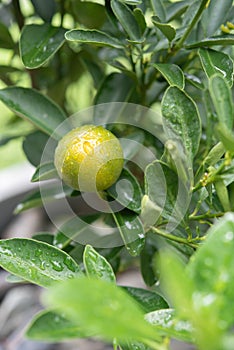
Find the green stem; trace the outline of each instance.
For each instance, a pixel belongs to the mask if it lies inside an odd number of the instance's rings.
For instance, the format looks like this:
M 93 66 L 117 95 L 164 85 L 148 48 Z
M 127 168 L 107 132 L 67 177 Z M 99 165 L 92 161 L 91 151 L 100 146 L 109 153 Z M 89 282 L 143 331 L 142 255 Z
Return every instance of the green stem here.
M 175 242 L 187 245 L 191 247 L 197 249 L 199 245 L 194 243 L 189 240 L 185 238 L 176 236 L 161 230 L 155 227 L 150 227 L 152 231 L 159 235 L 160 236 Z
M 174 48 L 174 50 L 179 50 L 183 45 L 185 41 L 191 32 L 197 22 L 202 14 L 203 11 L 206 6 L 208 1 L 206 0 L 202 0 L 202 1 L 199 8 L 197 12 L 193 18 L 190 24 L 187 28 L 185 32 L 178 42 L 177 43 Z
M 215 214 L 207 213 L 199 215 L 196 215 L 196 216 L 192 214 L 192 215 L 189 216 L 189 219 L 192 220 L 196 220 L 198 221 L 204 219 L 210 218 L 210 219 L 214 218 L 221 217 L 225 214 L 221 212 L 219 213 L 213 213 Z

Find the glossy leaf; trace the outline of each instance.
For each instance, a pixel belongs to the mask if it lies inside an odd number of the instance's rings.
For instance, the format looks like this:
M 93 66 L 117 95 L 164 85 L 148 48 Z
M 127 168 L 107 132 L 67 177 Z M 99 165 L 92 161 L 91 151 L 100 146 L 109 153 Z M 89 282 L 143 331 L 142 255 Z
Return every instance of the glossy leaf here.
M 193 280 L 195 290 L 193 302 L 200 315 L 201 327 L 206 323 L 208 319 L 216 331 L 222 329 L 227 329 L 234 323 L 234 316 L 232 312 L 230 312 L 230 306 L 234 297 L 234 288 L 233 284 L 234 278 L 234 257 L 233 253 L 234 245 L 234 217 L 233 213 L 228 213 L 214 225 L 209 230 L 205 244 L 197 251 L 187 267 L 187 272 L 191 280 Z M 208 317 L 204 320 L 204 313 Z M 209 299 L 209 304 L 205 301 Z
M 25 334 L 27 338 L 38 341 L 51 341 L 56 342 L 65 340 L 73 338 L 81 338 L 85 337 L 84 332 L 81 332 L 78 326 L 60 314 L 52 311 L 42 311 L 35 316 L 28 326 Z
M 141 307 L 145 313 L 151 312 L 156 310 L 165 309 L 169 306 L 168 305 L 161 295 L 152 292 L 145 289 L 132 287 L 125 287 L 124 285 L 123 289 L 128 292 L 129 295 L 134 298 Z
M 55 140 L 53 143 L 53 148 L 50 148 L 46 147 L 46 145 L 49 139 L 48 135 L 40 131 L 35 131 L 26 136 L 23 142 L 23 149 L 26 156 L 29 162 L 36 167 L 40 165 L 42 156 L 42 155 L 45 151 L 47 155 L 44 157 L 52 160 L 54 156 L 54 151 L 57 144 Z
M 47 0 L 46 2 L 39 0 L 31 0 L 37 14 L 46 22 L 50 22 L 52 19 L 52 18 L 56 11 L 56 4 L 55 0 Z
M 105 78 L 96 94 L 94 103 L 98 106 L 94 108 L 94 118 L 95 124 L 102 124 L 114 121 L 118 116 L 121 111 L 120 106 L 115 104 L 111 104 L 110 102 L 123 102 L 128 101 L 131 95 L 134 88 L 134 81 L 123 73 L 112 73 Z M 117 89 L 116 86 L 121 86 L 121 89 Z
M 30 69 L 34 69 L 39 67 L 46 63 L 59 49 L 63 44 L 65 40 L 64 37 L 65 29 L 58 27 L 54 27 L 47 23 L 40 25 L 34 24 L 26 25 L 23 29 L 21 35 L 19 44 L 21 57 L 24 64 L 26 68 Z
M 183 71 L 176 65 L 175 64 L 157 63 L 158 64 L 153 64 L 153 65 L 163 76 L 171 86 L 176 86 L 180 89 L 183 89 L 184 87 L 185 81 Z
M 190 49 L 202 47 L 211 47 L 219 45 L 225 46 L 234 45 L 234 35 L 230 34 L 229 35 L 217 36 L 216 36 L 209 38 L 203 39 L 199 41 L 190 43 L 185 46 L 186 48 Z
M 186 79 L 186 81 L 187 81 L 192 85 L 193 85 L 197 88 L 203 90 L 205 90 L 205 86 L 199 77 L 196 76 L 191 74 L 184 73 L 184 75 Z
M 141 273 L 144 281 L 147 286 L 151 287 L 157 282 L 159 278 L 159 274 L 158 274 L 154 263 L 155 257 L 158 252 L 158 248 L 154 242 L 152 238 L 152 234 L 149 230 L 147 233 L 145 245 L 141 252 L 140 257 L 140 261 Z
M 93 44 L 101 46 L 107 46 L 119 49 L 121 49 L 123 46 L 119 41 L 105 33 L 97 30 L 76 29 L 75 29 L 67 32 L 66 32 L 65 36 L 66 40 L 74 42 L 77 42 L 89 44 Z
M 162 0 L 150 0 L 151 4 L 153 10 L 155 15 L 158 17 L 159 17 L 160 21 L 165 22 L 166 20 L 166 12 L 164 7 L 163 2 Z
M 187 152 L 189 157 L 193 158 L 196 154 L 199 146 L 201 134 L 201 123 L 199 113 L 197 108 L 193 100 L 185 93 L 176 87 L 169 87 L 166 91 L 162 103 L 162 108 L 163 120 L 165 131 L 169 138 L 175 138 L 181 140 Z M 191 129 L 191 124 L 193 126 Z
M 14 45 L 15 45 L 10 33 L 8 29 L 4 24 L 0 22 L 0 44 L 1 48 L 10 49 L 14 49 Z
M 209 79 L 210 78 L 217 73 L 220 73 L 226 81 L 231 88 L 233 81 L 233 62 L 231 58 L 226 54 L 222 52 L 209 49 L 199 49 L 199 54 L 203 68 Z
M 224 126 L 231 130 L 233 126 L 234 118 L 233 102 L 232 97 L 231 90 L 228 85 L 226 81 L 221 75 L 217 74 L 213 75 L 210 79 L 209 86 L 210 94 L 216 110 L 218 118 L 221 124 L 226 125 Z
M 107 191 L 108 194 L 118 202 L 125 207 L 139 214 L 141 210 L 141 204 L 142 192 L 139 184 L 137 180 L 130 171 L 125 168 L 122 171 L 120 176 L 115 184 L 110 187 Z
M 157 326 L 157 329 L 161 329 L 162 335 L 173 338 L 179 339 L 183 341 L 192 342 L 194 341 L 193 331 L 194 331 L 192 326 L 190 322 L 176 319 L 175 310 L 171 309 L 161 309 L 163 310 L 159 310 L 148 313 L 145 317 L 146 320 L 151 324 Z
M 115 212 L 117 213 L 113 213 L 113 216 L 127 250 L 132 256 L 136 256 L 139 255 L 144 246 L 145 242 L 145 235 L 143 226 L 137 214 L 135 214 L 132 212 Z
M 169 41 L 170 42 L 175 38 L 176 34 L 175 28 L 170 25 L 169 24 L 160 22 L 159 18 L 155 16 L 153 18 L 152 16 L 152 21 L 155 26 L 160 30 Z M 168 65 L 169 67 L 169 64 Z
M 232 152 L 230 153 L 234 153 L 234 133 L 224 125 L 219 123 L 215 129 L 222 144 L 226 150 Z
M 54 162 L 49 162 L 47 163 L 42 163 L 42 164 L 38 166 L 31 179 L 32 182 L 44 181 L 45 180 L 56 178 L 58 178 L 58 175 L 54 165 Z
M 112 283 L 102 280 L 83 278 L 79 278 L 61 283 L 51 288 L 47 293 L 44 298 L 47 304 L 65 313 L 75 324 L 80 325 L 81 329 L 97 335 L 101 338 L 112 341 L 114 337 L 120 341 L 124 341 L 129 338 L 133 338 L 137 340 L 148 338 L 154 339 L 155 341 L 160 339 L 157 334 L 156 330 L 144 320 L 142 311 L 131 297 L 121 288 Z
M 69 255 L 62 251 L 46 243 L 36 241 L 32 239 L 16 238 L 3 240 L 0 241 L 0 266 L 9 272 L 26 280 L 44 287 L 48 287 L 54 282 L 71 278 L 81 275 L 81 271 L 79 267 Z
M 68 187 L 66 187 L 62 190 L 56 185 L 50 185 L 49 187 L 41 188 L 41 189 L 31 193 L 24 198 L 16 207 L 14 212 L 17 214 L 29 209 L 42 206 L 44 201 L 45 202 L 52 201 L 60 198 L 64 198 L 66 195 L 70 195 L 72 193 L 72 189 Z
M 87 276 L 93 278 L 102 279 L 111 282 L 115 282 L 115 275 L 111 266 L 108 261 L 93 248 L 89 245 L 86 245 L 83 256 L 83 260 Z
M 60 108 L 60 107 L 47 97 L 35 90 L 29 88 L 15 87 L 11 87 L 0 90 L 0 99 L 5 105 L 19 116 L 26 119 L 31 122 L 37 127 L 49 135 L 53 135 L 54 138 L 59 139 L 66 133 L 70 130 L 68 124 L 63 124 L 63 128 L 58 131 L 56 129 L 66 118 L 65 114 Z
M 144 41 L 144 40 L 141 35 L 141 31 L 137 21 L 136 20 L 132 11 L 123 3 L 117 0 L 111 0 L 111 6 L 114 13 L 116 17 L 128 35 L 131 41 L 138 43 L 140 43 Z

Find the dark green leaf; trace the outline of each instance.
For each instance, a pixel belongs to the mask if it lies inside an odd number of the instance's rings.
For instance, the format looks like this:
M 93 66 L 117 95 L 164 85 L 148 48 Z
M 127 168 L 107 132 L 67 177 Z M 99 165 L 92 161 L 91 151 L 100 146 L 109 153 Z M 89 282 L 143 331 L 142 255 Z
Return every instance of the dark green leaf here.
M 1 240 L 0 243 L 0 266 L 9 272 L 26 280 L 44 287 L 50 286 L 53 282 L 75 277 L 81 275 L 81 271 L 79 267 L 69 255 L 62 251 L 46 243 L 37 241 L 32 239 L 14 238 L 13 239 Z
M 110 103 L 111 102 L 123 102 L 128 101 L 131 95 L 134 88 L 134 81 L 126 75 L 122 73 L 112 73 L 107 76 L 101 85 L 95 97 L 95 101 L 94 118 L 95 124 L 102 124 L 114 121 L 118 116 L 121 111 L 122 106 L 118 104 Z M 122 88 L 116 88 L 121 87 Z
M 122 238 L 126 248 L 132 256 L 136 256 L 139 255 L 144 246 L 145 242 L 145 235 L 143 226 L 141 221 L 140 220 L 138 215 L 133 213 L 134 212 L 115 212 L 117 213 L 113 213 L 113 216 Z
M 133 13 L 128 6 L 121 2 L 117 0 L 111 0 L 111 6 L 114 13 L 117 18 L 128 35 L 131 41 L 138 43 L 140 43 L 144 41 L 144 40 L 141 35 L 141 31 L 137 21 L 136 20 Z
M 215 36 L 210 38 L 207 38 L 197 42 L 194 42 L 185 46 L 186 48 L 190 49 L 202 47 L 209 47 L 218 46 L 220 45 L 225 46 L 234 45 L 234 35 L 230 35 L 219 36 Z
M 141 307 L 145 313 L 151 312 L 156 310 L 165 309 L 169 306 L 166 302 L 160 295 L 150 291 L 141 288 L 127 287 L 122 287 L 129 293 L 138 303 Z
M 176 35 L 176 31 L 175 30 L 171 25 L 164 23 L 160 22 L 159 18 L 155 16 L 153 18 L 152 16 L 152 21 L 155 26 L 159 29 L 170 42 L 174 39 Z M 168 65 L 169 67 L 169 64 Z
M 27 25 L 23 28 L 22 33 L 20 39 L 20 52 L 23 63 L 26 68 L 31 69 L 37 68 L 41 66 L 49 60 L 59 49 L 65 41 L 64 37 L 65 29 L 58 27 L 54 27 L 47 23 L 41 25 L 33 24 Z
M 169 87 L 166 91 L 162 103 L 162 110 L 164 127 L 167 134 L 169 138 L 175 138 L 181 140 L 191 160 L 196 154 L 199 146 L 201 134 L 201 123 L 199 113 L 197 108 L 194 102 L 187 94 L 176 87 Z M 191 124 L 193 126 L 191 129 Z
M 52 18 L 56 11 L 56 5 L 55 0 L 47 0 L 46 2 L 39 0 L 31 0 L 37 14 L 46 22 L 50 22 Z
M 154 243 L 151 234 L 151 232 L 148 232 L 146 238 L 145 246 L 144 247 L 140 255 L 140 259 L 141 273 L 145 283 L 147 286 L 151 287 L 158 281 L 159 275 L 157 272 L 154 261 L 158 250 L 157 246 Z
M 8 49 L 14 49 L 14 47 L 15 45 L 13 40 L 8 29 L 4 24 L 0 22 L 0 44 L 1 48 Z
M 180 2 L 171 3 L 167 8 L 166 15 L 167 19 L 166 17 L 167 22 L 171 21 L 174 19 L 180 18 L 181 16 L 186 10 L 189 5 L 188 1 L 178 1 Z
M 124 159 L 127 160 L 127 161 L 132 159 L 138 152 L 141 148 L 145 138 L 145 136 L 143 132 L 138 130 L 138 131 L 129 134 L 125 137 L 120 139 L 119 140 L 123 149 L 124 155 Z
M 217 114 L 219 120 L 221 124 L 223 124 L 227 129 L 232 130 L 234 118 L 233 103 L 231 90 L 226 81 L 220 74 L 216 74 L 211 77 L 209 83 L 209 88 L 212 100 L 214 104 Z
M 192 342 L 194 341 L 193 334 L 193 328 L 191 324 L 187 321 L 178 320 L 175 314 L 175 310 L 171 309 L 166 309 L 164 310 L 160 310 L 149 313 L 145 317 L 148 322 L 153 325 L 157 326 L 157 329 L 161 329 L 162 335 L 172 338 L 175 338 L 183 341 Z
M 67 195 L 71 195 L 72 189 L 68 187 L 67 187 L 62 190 L 55 184 L 56 185 L 52 185 L 41 188 L 41 189 L 27 195 L 16 207 L 14 212 L 17 214 L 29 209 L 42 206 L 44 202 L 54 201 L 55 200 L 59 198 L 63 198 Z
M 47 97 L 35 90 L 29 88 L 15 87 L 11 87 L 0 90 L 0 100 L 9 108 L 18 115 L 30 121 L 37 127 L 43 131 L 47 134 L 52 135 L 54 138 L 59 139 L 70 130 L 68 123 L 64 123 L 66 117 L 64 113 L 60 108 L 60 107 Z M 63 123 L 59 130 L 59 131 L 55 129 L 62 123 Z
M 205 86 L 201 80 L 196 76 L 191 74 L 184 73 L 184 75 L 186 79 L 186 81 L 187 81 L 192 85 L 193 85 L 197 88 L 203 90 L 205 90 Z
M 168 81 L 169 85 L 176 86 L 180 89 L 183 89 L 185 84 L 183 71 L 178 66 L 174 64 L 170 64 L 162 63 L 163 64 L 157 63 L 159 64 L 153 64 L 153 65 L 164 77 L 167 81 Z
M 141 34 L 143 35 L 143 33 L 144 33 L 147 26 L 145 18 L 143 13 L 141 9 L 139 8 L 135 8 L 133 12 L 133 13 L 138 24 L 141 30 Z
M 103 32 L 96 30 L 75 29 L 67 32 L 66 32 L 65 36 L 66 40 L 71 41 L 89 44 L 93 44 L 101 46 L 107 46 L 119 49 L 123 48 L 123 45 L 116 39 Z
M 73 0 L 72 2 L 71 0 L 72 11 L 76 20 L 81 24 L 90 29 L 99 29 L 104 23 L 106 19 L 105 7 L 98 3 L 87 1 Z
M 83 260 L 86 272 L 88 277 L 96 278 L 105 280 L 111 282 L 115 282 L 115 275 L 111 266 L 107 260 L 102 256 L 93 248 L 89 245 L 86 245 L 83 256 Z
M 162 0 L 150 0 L 152 7 L 153 10 L 155 15 L 158 17 L 159 17 L 160 21 L 165 22 L 166 20 L 166 12 L 164 7 L 163 2 Z
M 139 184 L 137 180 L 130 171 L 125 168 L 122 172 L 117 182 L 108 189 L 107 192 L 110 196 L 117 200 L 120 204 L 129 209 L 139 214 L 141 210 L 141 204 L 142 192 Z
M 42 164 L 38 166 L 31 179 L 32 182 L 34 182 L 46 180 L 54 178 L 58 178 L 58 175 L 54 165 L 54 162 L 49 162 L 47 163 L 42 163 Z
M 209 49 L 199 49 L 199 54 L 203 68 L 209 79 L 210 77 L 217 73 L 221 74 L 231 88 L 233 81 L 233 62 L 231 58 L 226 54 L 222 52 Z
M 33 318 L 26 331 L 26 337 L 33 340 L 40 341 L 48 341 L 57 342 L 73 338 L 82 338 L 86 336 L 85 333 L 80 331 L 79 327 L 69 320 L 63 316 L 52 311 L 42 311 Z
M 53 245 L 53 243 L 54 235 L 50 233 L 44 232 L 39 232 L 35 234 L 32 237 L 34 240 L 43 242 L 47 243 L 51 245 Z
M 129 338 L 133 338 L 139 340 L 147 338 L 156 340 L 160 340 L 155 329 L 144 320 L 143 313 L 134 300 L 121 288 L 112 283 L 102 280 L 91 279 L 81 278 L 67 281 L 51 288 L 45 296 L 46 303 L 65 313 L 76 324 L 81 326 L 81 330 L 95 334 L 103 338 L 112 341 L 114 337 L 121 341 L 125 341 Z

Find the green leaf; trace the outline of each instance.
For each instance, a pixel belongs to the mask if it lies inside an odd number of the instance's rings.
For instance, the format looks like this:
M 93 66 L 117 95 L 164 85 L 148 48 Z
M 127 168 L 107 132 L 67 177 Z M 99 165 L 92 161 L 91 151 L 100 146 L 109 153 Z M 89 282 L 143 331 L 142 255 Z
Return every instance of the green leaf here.
M 54 27 L 47 23 L 41 24 L 43 25 L 33 24 L 27 25 L 23 28 L 19 43 L 20 53 L 23 63 L 27 69 L 34 69 L 39 67 L 46 63 L 59 49 L 63 44 L 65 40 L 64 35 L 66 31 L 60 27 Z
M 32 239 L 14 238 L 12 239 L 0 240 L 0 266 L 9 272 L 26 280 L 44 287 L 50 286 L 53 282 L 75 277 L 81 275 L 81 271 L 79 267 L 69 255 L 62 251 L 46 243 L 37 241 Z
M 65 313 L 75 324 L 80 325 L 82 331 L 89 332 L 107 340 L 112 341 L 114 337 L 121 341 L 126 341 L 126 339 L 131 338 L 138 340 L 150 338 L 154 340 L 159 340 L 156 330 L 144 320 L 142 311 L 131 297 L 121 288 L 112 283 L 102 280 L 91 279 L 81 278 L 67 281 L 51 288 L 46 294 L 44 299 L 46 303 Z
M 66 32 L 65 36 L 66 40 L 74 42 L 77 42 L 89 44 L 93 44 L 101 46 L 107 46 L 119 49 L 123 48 L 123 45 L 119 41 L 105 33 L 97 30 L 76 29 L 75 29 L 67 32 Z
M 139 255 L 144 246 L 145 242 L 145 235 L 143 226 L 141 221 L 140 220 L 138 215 L 132 212 L 117 212 L 112 214 L 113 216 L 122 238 L 128 252 L 133 256 L 135 256 Z
M 144 38 L 142 38 L 141 31 L 137 21 L 135 18 L 133 13 L 128 6 L 121 2 L 117 0 L 111 0 L 111 7 L 116 17 L 128 35 L 131 41 L 138 43 L 142 43 L 144 40 Z
M 223 180 L 221 179 L 222 180 L 215 181 L 214 186 L 216 191 L 216 195 L 217 195 L 222 206 L 225 212 L 231 211 L 230 201 L 229 200 L 229 195 L 228 190 Z
M 159 217 L 162 212 L 162 208 L 161 208 L 155 203 L 150 199 L 148 195 L 144 195 L 142 198 L 141 205 L 141 214 L 140 216 L 145 228 L 147 228 L 153 225 L 155 225 Z
M 137 180 L 130 171 L 125 168 L 124 168 L 121 173 L 120 178 L 119 176 L 118 181 L 107 190 L 107 193 L 118 202 L 125 207 L 139 214 L 141 210 L 141 204 L 142 192 L 139 184 Z
M 42 164 L 38 166 L 31 179 L 32 182 L 44 181 L 45 180 L 56 178 L 58 178 L 58 175 L 56 169 L 54 165 L 54 162 L 48 162 L 46 163 L 42 163 Z
M 215 130 L 217 133 L 219 138 L 222 143 L 222 144 L 226 150 L 232 152 L 230 153 L 234 153 L 234 133 L 223 124 L 219 123 L 216 127 Z
M 23 149 L 26 156 L 29 162 L 36 167 L 40 165 L 42 154 L 47 158 L 53 160 L 54 156 L 54 152 L 57 145 L 56 141 L 54 141 L 53 146 L 52 148 L 45 147 L 49 139 L 48 135 L 40 131 L 35 131 L 26 136 L 23 142 Z M 46 156 L 45 154 L 46 151 Z
M 180 2 L 171 3 L 167 8 L 166 15 L 167 19 L 166 17 L 167 22 L 171 21 L 174 19 L 181 18 L 181 15 L 185 12 L 189 5 L 190 4 L 186 1 L 178 1 Z
M 209 49 L 199 49 L 198 53 L 204 70 L 209 79 L 210 78 L 217 73 L 221 74 L 228 84 L 231 87 L 233 83 L 233 62 L 231 58 L 226 54 L 222 52 Z
M 20 277 L 13 274 L 8 274 L 6 278 L 6 281 L 9 283 L 26 283 L 28 282 L 24 279 Z
M 208 230 L 206 241 L 194 255 L 187 268 L 187 272 L 194 285 L 194 290 L 193 299 L 194 307 L 199 315 L 200 328 L 209 322 L 216 331 L 227 329 L 234 324 L 234 316 L 230 309 L 234 296 L 234 257 L 233 253 L 234 247 L 234 217 L 233 213 L 228 213 Z
M 115 283 L 115 275 L 111 266 L 107 260 L 102 256 L 93 248 L 89 245 L 86 245 L 83 256 L 83 260 L 87 276 L 89 277 L 101 279 L 111 282 Z
M 152 19 L 153 24 L 161 31 L 168 40 L 170 42 L 174 39 L 176 35 L 176 31 L 175 30 L 171 25 L 164 23 L 160 22 L 159 18 L 157 16 L 153 16 Z
M 211 77 L 209 83 L 209 88 L 212 100 L 214 104 L 217 114 L 219 120 L 221 124 L 225 125 L 228 129 L 232 130 L 234 118 L 233 103 L 232 97 L 231 90 L 226 81 L 220 74 L 216 74 Z
M 169 306 L 168 305 L 162 296 L 153 292 L 140 288 L 139 288 L 124 286 L 123 289 L 128 292 L 129 295 L 137 301 L 137 302 L 141 307 L 145 313 L 148 313 L 156 310 L 165 309 Z
M 166 91 L 163 98 L 162 104 L 162 108 L 163 120 L 165 131 L 169 138 L 175 138 L 181 140 L 188 154 L 191 159 L 195 156 L 198 150 L 199 145 L 201 136 L 201 123 L 199 113 L 197 108 L 194 102 L 187 94 L 176 87 L 169 87 Z
M 46 22 L 50 22 L 52 19 L 52 18 L 56 11 L 56 5 L 55 0 L 47 0 L 46 2 L 39 0 L 31 0 L 37 14 Z
M 160 329 L 163 335 L 171 338 L 175 338 L 183 341 L 192 342 L 194 341 L 193 333 L 193 329 L 191 323 L 187 321 L 178 320 L 176 317 L 175 310 L 171 309 L 167 309 L 163 310 L 162 308 L 162 310 L 158 310 L 147 314 L 144 318 L 151 324 L 157 326 L 157 329 Z
M 59 139 L 70 130 L 68 123 L 63 124 L 66 118 L 64 112 L 60 108 L 60 107 L 47 97 L 35 90 L 29 88 L 15 87 L 10 87 L 0 90 L 0 99 L 5 105 L 19 116 L 26 119 L 34 124 L 38 128 L 45 132 L 46 134 L 51 135 L 55 138 Z M 55 129 L 62 123 L 63 123 L 62 127 L 57 130 Z
M 39 232 L 35 234 L 32 237 L 34 240 L 43 242 L 47 243 L 51 245 L 53 245 L 53 243 L 54 235 L 50 233 L 44 232 Z
M 145 31 L 147 26 L 145 18 L 143 13 L 141 9 L 139 8 L 135 8 L 133 11 L 134 16 L 140 28 L 142 36 Z
M 62 190 L 56 184 L 54 185 L 46 186 L 46 187 L 31 193 L 24 198 L 16 207 L 14 211 L 15 215 L 29 209 L 42 206 L 44 202 L 54 201 L 55 200 L 59 198 L 63 198 L 67 195 L 71 194 L 73 190 L 71 188 L 67 187 L 66 187 Z
M 25 334 L 27 338 L 38 341 L 48 341 L 57 342 L 73 338 L 82 338 L 86 336 L 85 332 L 81 332 L 79 327 L 69 320 L 62 315 L 58 314 L 55 312 L 46 310 L 41 312 L 36 315 L 28 326 Z
M 157 63 L 159 64 L 153 64 L 153 65 L 163 76 L 171 86 L 176 86 L 180 89 L 183 89 L 185 84 L 185 81 L 183 72 L 178 66 L 174 64 L 170 64 L 162 63 L 163 64 Z
M 8 29 L 4 24 L 0 22 L 0 44 L 1 48 L 13 50 L 15 45 L 10 33 Z
M 225 21 L 233 4 L 233 0 L 225 0 L 225 2 L 221 2 L 216 0 L 212 0 L 204 13 L 204 17 L 202 19 L 202 23 L 205 33 L 206 31 L 205 35 L 208 37 L 212 36 L 220 27 Z
M 212 148 L 206 157 L 203 162 L 204 164 L 210 166 L 214 166 L 221 158 L 225 152 L 225 148 L 221 142 L 219 142 L 213 147 Z M 234 146 L 233 149 L 234 151 Z
M 159 17 L 160 21 L 165 22 L 166 20 L 166 12 L 164 7 L 163 2 L 162 0 L 150 0 L 151 4 L 153 10 L 155 15 L 158 17 Z
M 185 45 L 185 48 L 190 49 L 202 47 L 203 48 L 207 47 L 220 46 L 218 45 L 227 46 L 234 45 L 234 35 L 230 34 L 229 35 L 217 36 L 216 36 L 209 38 L 204 39 L 197 42 L 193 42 L 189 44 Z
M 106 77 L 102 83 L 95 97 L 94 104 L 95 104 L 94 111 L 94 118 L 95 124 L 102 124 L 114 121 L 116 117 L 117 118 L 123 107 L 118 104 L 110 103 L 111 102 L 123 102 L 128 101 L 130 97 L 135 86 L 134 82 L 131 78 L 126 75 L 122 73 L 112 73 Z M 116 88 L 121 87 L 122 88 Z
M 120 138 L 119 140 L 123 149 L 124 155 L 124 159 L 127 160 L 127 161 L 132 159 L 138 152 L 140 150 L 145 139 L 145 136 L 143 132 L 138 130 L 138 131 L 131 133 L 127 135 L 123 138 Z
M 157 270 L 154 265 L 154 260 L 156 255 L 158 251 L 158 247 L 154 243 L 153 239 L 155 235 L 153 232 L 153 236 L 154 235 L 152 238 L 152 234 L 150 231 L 147 233 L 145 245 L 141 252 L 140 257 L 140 261 L 141 273 L 145 283 L 147 286 L 151 287 L 157 282 L 159 277 L 157 271 Z
M 87 28 L 92 29 L 98 29 L 102 27 L 106 19 L 105 7 L 102 5 L 98 3 L 87 1 L 74 0 L 72 1 L 71 2 L 72 12 L 75 18 L 78 23 L 83 25 Z

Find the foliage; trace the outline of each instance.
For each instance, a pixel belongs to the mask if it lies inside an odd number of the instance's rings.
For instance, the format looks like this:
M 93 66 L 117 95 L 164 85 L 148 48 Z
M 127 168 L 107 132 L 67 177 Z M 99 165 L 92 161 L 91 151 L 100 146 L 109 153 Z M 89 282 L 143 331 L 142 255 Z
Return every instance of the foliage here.
M 234 215 L 234 198 L 233 63 L 234 25 L 231 21 L 234 13 L 233 1 L 204 0 L 190 1 L 155 0 L 65 1 L 13 0 L 0 3 L 0 48 L 6 59 L 5 65 L 0 65 L 0 78 L 4 87 L 0 90 L 0 101 L 18 117 L 25 119 L 32 125 L 21 133 L 9 124 L 1 138 L 1 146 L 23 136 L 23 149 L 27 159 L 36 167 L 32 180 L 39 184 L 38 190 L 28 195 L 15 209 L 15 214 L 39 206 L 44 206 L 50 218 L 49 204 L 62 199 L 68 208 L 69 219 L 59 226 L 54 234 L 36 234 L 30 239 L 15 238 L 0 241 L 0 265 L 10 273 L 8 280 L 14 282 L 28 281 L 47 288 L 43 300 L 47 309 L 34 317 L 25 334 L 33 340 L 57 341 L 77 337 L 97 337 L 112 343 L 115 350 L 151 349 L 168 350 L 168 340 L 173 338 L 194 343 L 201 350 L 230 350 L 234 347 L 232 302 L 233 298 L 233 269 Z M 125 160 L 124 168 L 117 182 L 105 191 L 91 195 L 77 191 L 61 183 L 54 165 L 54 153 L 59 140 L 72 129 L 85 124 L 102 125 L 118 137 L 122 146 Z M 118 286 L 118 274 L 130 266 L 138 266 L 149 290 Z M 83 216 L 74 213 L 69 202 L 84 199 L 98 214 Z

